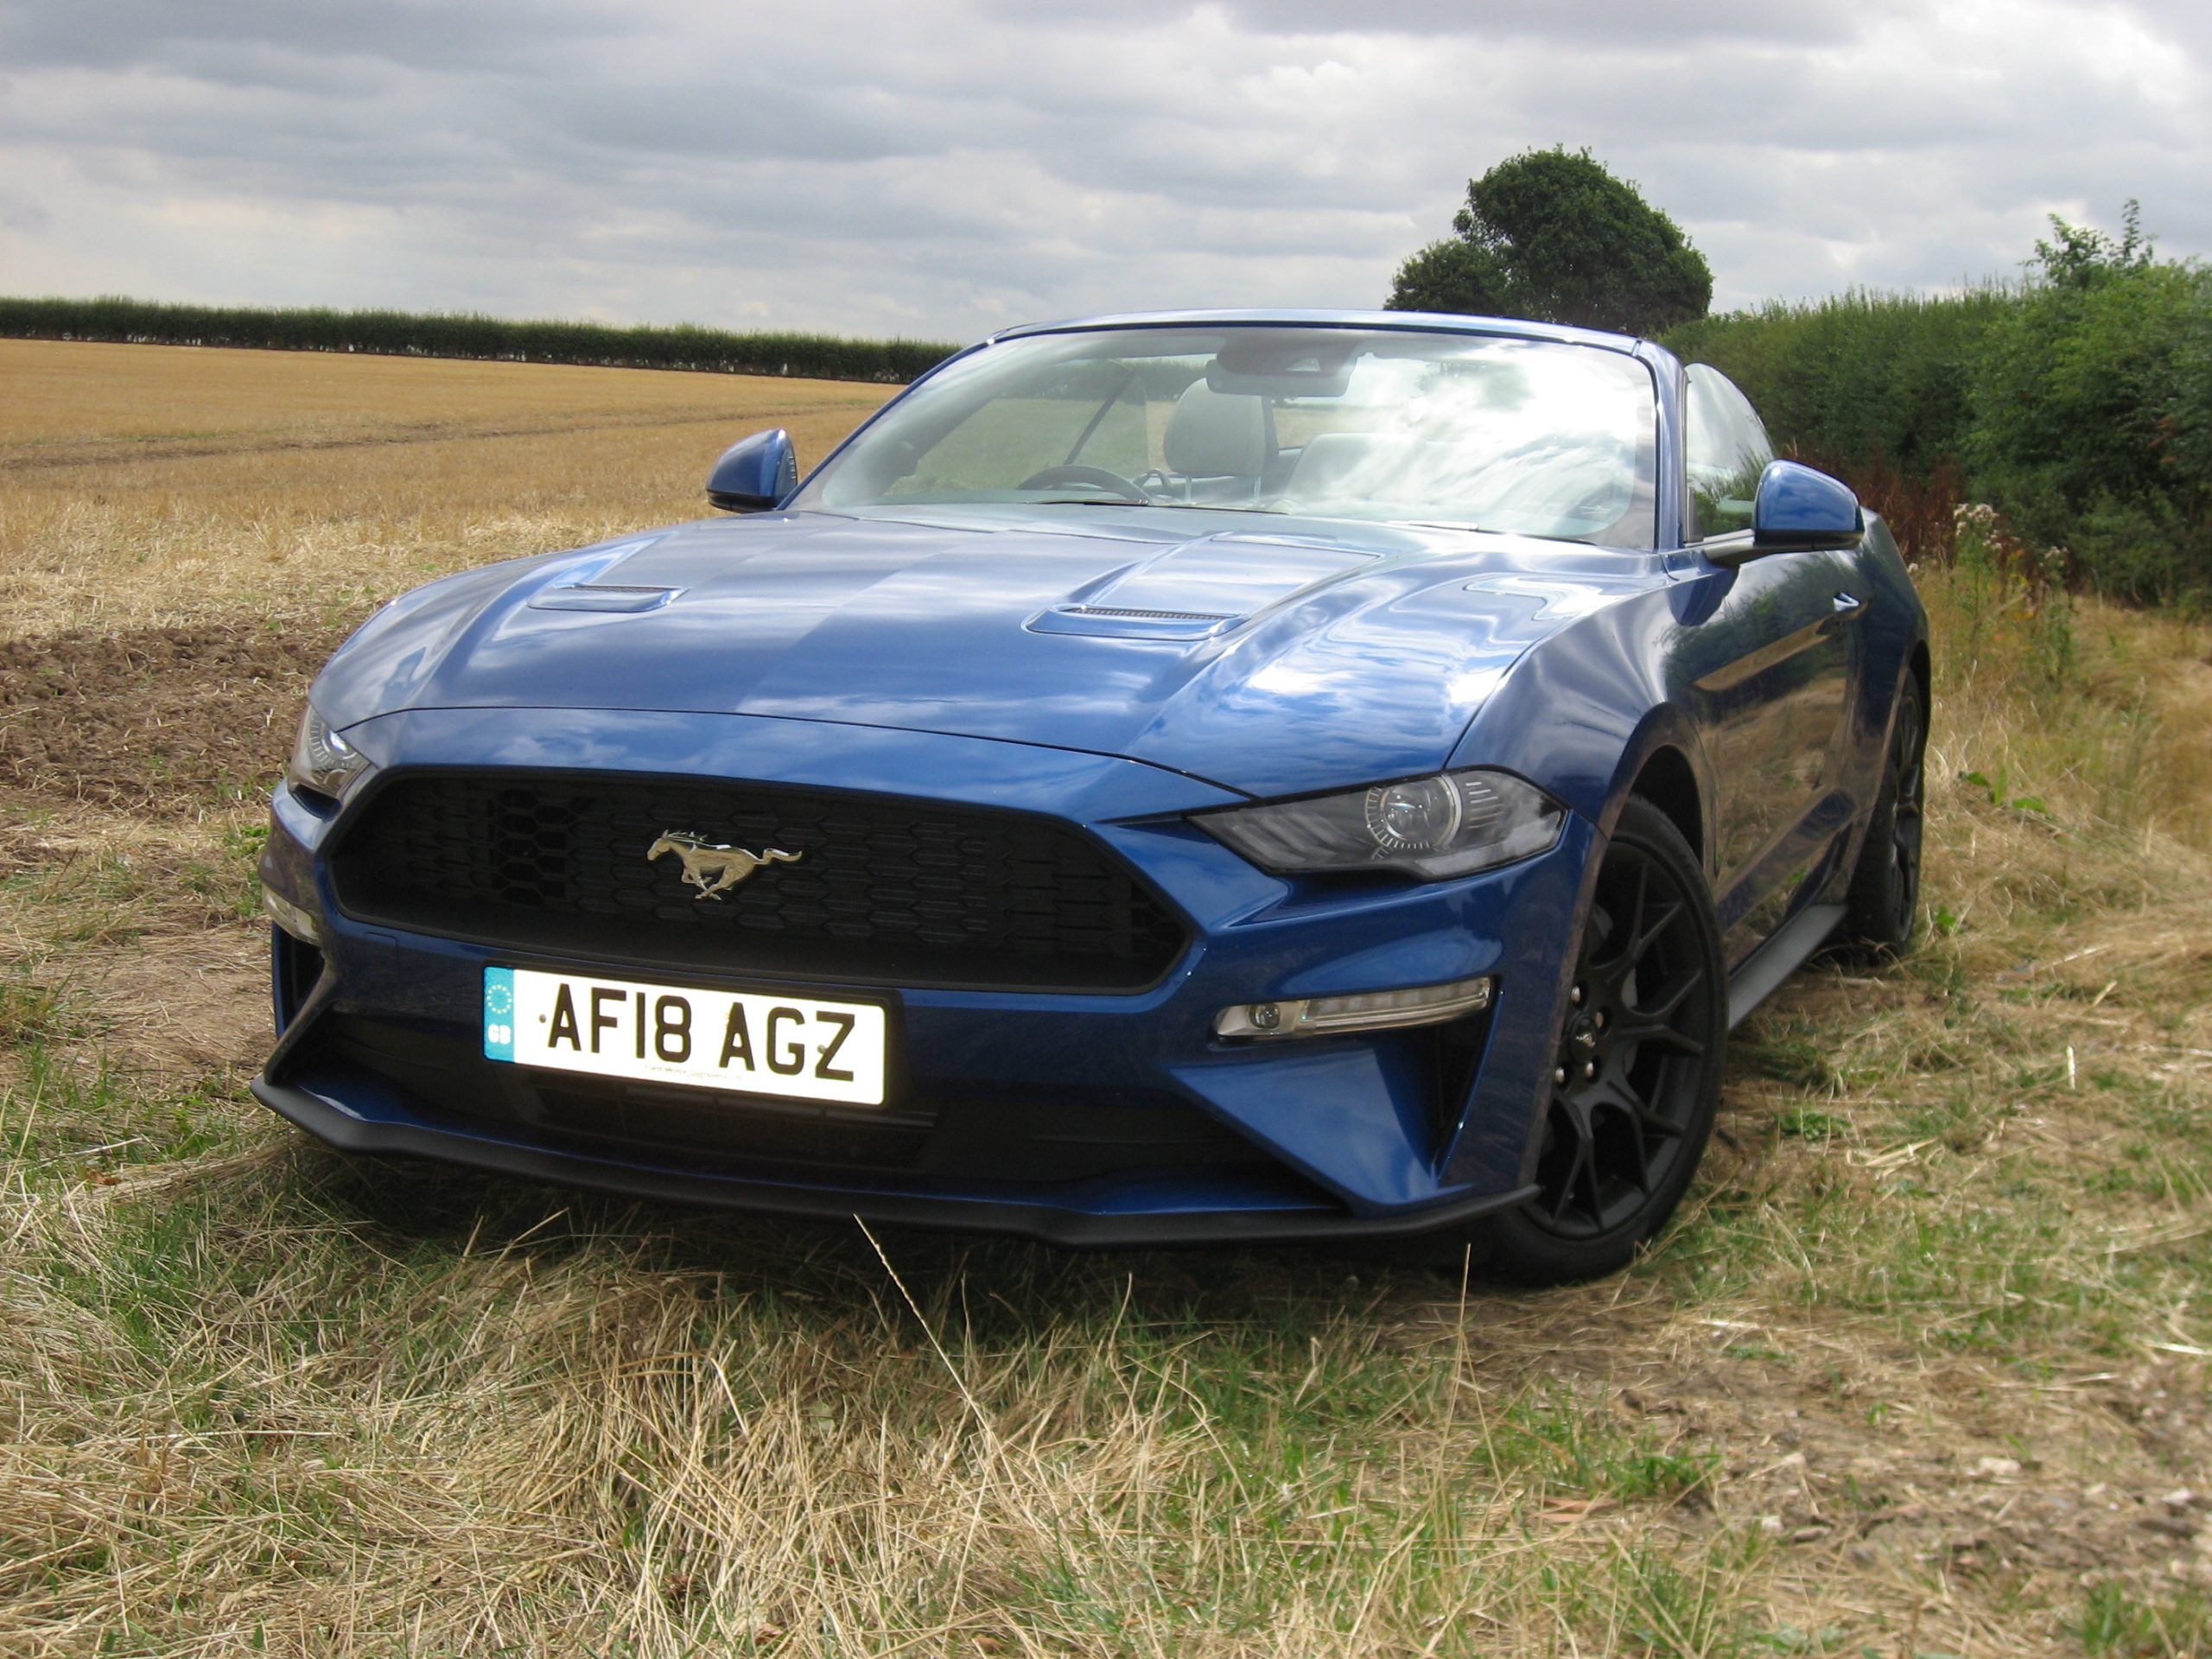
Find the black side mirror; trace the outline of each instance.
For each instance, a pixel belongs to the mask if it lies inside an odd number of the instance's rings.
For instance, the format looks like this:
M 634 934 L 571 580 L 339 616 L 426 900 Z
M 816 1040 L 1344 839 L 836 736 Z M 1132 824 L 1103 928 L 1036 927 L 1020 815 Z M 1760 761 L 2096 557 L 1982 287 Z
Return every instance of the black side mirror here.
M 1865 535 L 1864 517 L 1854 493 L 1841 481 L 1797 462 L 1778 460 L 1769 464 L 1760 477 L 1755 499 L 1752 550 L 1755 554 L 1797 550 L 1849 550 L 1857 547 Z
M 788 431 L 779 429 L 751 435 L 728 448 L 711 468 L 706 487 L 707 498 L 713 507 L 733 512 L 752 512 L 772 509 L 796 489 L 798 481 L 796 453 Z

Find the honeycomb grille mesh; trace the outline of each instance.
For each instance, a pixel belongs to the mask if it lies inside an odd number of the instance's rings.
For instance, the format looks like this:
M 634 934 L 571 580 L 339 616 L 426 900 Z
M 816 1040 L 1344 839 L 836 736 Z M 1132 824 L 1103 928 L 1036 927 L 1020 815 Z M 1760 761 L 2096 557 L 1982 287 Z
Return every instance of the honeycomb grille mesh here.
M 944 809 L 932 804 L 658 778 L 423 773 L 392 779 L 346 831 L 331 864 L 341 907 L 357 919 L 486 943 L 656 963 L 900 983 L 988 987 L 1135 989 L 1154 983 L 1180 952 L 1185 936 L 1166 906 L 1104 849 L 1071 827 L 1024 817 Z M 671 833 L 744 849 L 797 854 L 709 898 L 685 882 L 678 855 L 645 856 L 656 840 Z

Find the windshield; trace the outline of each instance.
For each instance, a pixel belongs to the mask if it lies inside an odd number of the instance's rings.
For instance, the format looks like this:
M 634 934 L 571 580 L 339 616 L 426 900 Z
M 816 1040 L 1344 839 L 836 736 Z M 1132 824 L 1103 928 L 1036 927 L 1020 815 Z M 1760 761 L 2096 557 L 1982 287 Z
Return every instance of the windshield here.
M 1312 327 L 1255 326 L 1096 330 L 1017 338 L 957 360 L 914 388 L 811 480 L 792 505 L 836 511 L 931 504 L 1014 503 L 1144 505 L 1464 526 L 1639 548 L 1654 544 L 1655 382 L 1641 361 L 1601 347 L 1501 337 Z

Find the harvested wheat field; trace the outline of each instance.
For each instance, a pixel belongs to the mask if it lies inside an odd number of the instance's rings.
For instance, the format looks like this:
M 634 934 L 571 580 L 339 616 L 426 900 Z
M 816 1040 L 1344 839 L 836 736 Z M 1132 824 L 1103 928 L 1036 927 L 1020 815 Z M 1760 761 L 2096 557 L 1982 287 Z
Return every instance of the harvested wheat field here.
M 373 603 L 435 573 L 696 514 L 707 463 L 747 430 L 789 424 L 810 460 L 883 396 L 869 386 L 545 367 L 0 341 L 0 1653 L 333 1655 L 1842 1656 L 2193 1655 L 2212 1640 L 2212 628 L 2031 594 L 1986 560 L 1921 575 L 1938 627 L 1927 943 L 1902 964 L 1808 969 L 1737 1036 L 1719 1138 L 1681 1218 L 1637 1272 L 1589 1287 L 1526 1294 L 1312 1250 L 1073 1256 L 1033 1245 L 679 1212 L 421 1167 L 346 1166 L 251 1102 L 267 1021 L 253 867 L 264 806 L 314 667 Z

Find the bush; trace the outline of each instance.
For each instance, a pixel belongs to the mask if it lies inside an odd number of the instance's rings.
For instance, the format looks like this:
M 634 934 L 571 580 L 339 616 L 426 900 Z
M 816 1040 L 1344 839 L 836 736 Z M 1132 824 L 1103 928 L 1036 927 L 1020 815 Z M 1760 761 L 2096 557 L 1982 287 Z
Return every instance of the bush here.
M 2208 400 L 2203 366 L 2212 331 L 2212 275 L 2194 265 L 2155 261 L 2130 203 L 2120 238 L 2053 220 L 2054 240 L 2038 243 L 2034 280 L 1993 324 L 1976 354 L 1967 456 L 1976 485 L 2004 508 L 2026 538 L 2069 545 L 2091 582 L 2120 598 L 2163 601 L 2212 592 L 2212 455 L 2204 442 Z
M 1672 331 L 1664 342 L 1685 360 L 1710 362 L 1738 383 L 1760 409 L 1778 446 L 1850 480 L 1920 556 L 1950 552 L 1949 505 L 1967 498 L 1993 505 L 2023 543 L 2067 550 L 2075 577 L 2119 599 L 2202 601 L 2212 597 L 2212 274 L 2193 263 L 2157 260 L 2130 202 L 2118 238 L 2054 220 L 2023 282 L 1933 297 L 1855 292 L 1813 303 L 1782 304 L 1693 322 Z
M 1687 360 L 1709 362 L 1740 385 L 1762 412 L 1776 441 L 1802 454 L 1846 465 L 1885 464 L 1910 481 L 1925 481 L 1961 454 L 1969 424 L 1973 357 L 1980 340 L 2017 298 L 2012 291 L 1990 284 L 1953 296 L 1926 297 L 1854 291 L 1813 303 L 1771 302 L 1760 309 L 1692 322 L 1669 334 L 1665 343 Z
M 1712 363 L 1743 387 L 1761 411 L 1776 442 L 1785 452 L 1847 480 L 1869 507 L 1881 513 L 1910 557 L 1948 557 L 1954 531 L 1953 507 L 1968 494 L 1961 457 L 1969 423 L 1973 354 L 1980 338 L 2013 297 L 2007 289 L 1989 284 L 1955 296 L 1926 297 L 1854 291 L 1812 303 L 1781 303 L 1691 323 L 1671 332 L 1664 342 L 1687 360 Z

